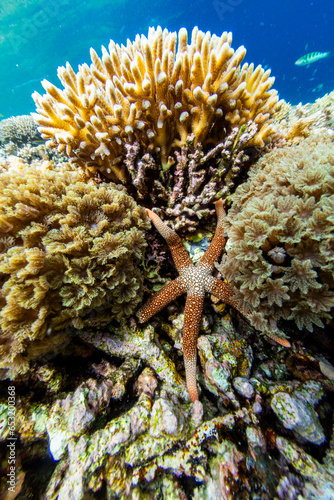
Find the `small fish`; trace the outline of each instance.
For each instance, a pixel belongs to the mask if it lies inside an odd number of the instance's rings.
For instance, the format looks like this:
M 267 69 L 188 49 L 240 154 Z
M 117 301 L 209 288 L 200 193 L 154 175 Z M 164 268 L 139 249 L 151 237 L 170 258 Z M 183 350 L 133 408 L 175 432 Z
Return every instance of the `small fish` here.
M 330 56 L 331 52 L 330 51 L 328 52 L 314 52 L 308 53 L 304 55 L 296 61 L 295 60 L 295 65 L 300 66 L 307 66 L 319 60 L 326 58 Z
M 316 93 L 323 92 L 323 87 L 325 86 L 321 83 L 319 83 L 316 87 L 312 89 L 312 92 Z
M 12 87 L 14 89 L 20 88 L 22 87 L 30 84 L 33 83 L 41 82 L 41 79 L 39 78 L 37 79 L 32 79 L 27 81 L 23 83 L 21 83 Z

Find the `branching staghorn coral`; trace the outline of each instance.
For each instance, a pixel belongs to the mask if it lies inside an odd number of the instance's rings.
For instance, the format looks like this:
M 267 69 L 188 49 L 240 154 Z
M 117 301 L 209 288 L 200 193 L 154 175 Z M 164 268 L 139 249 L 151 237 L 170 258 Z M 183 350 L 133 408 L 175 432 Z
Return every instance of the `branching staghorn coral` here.
M 0 158 L 7 158 L 13 155 L 22 158 L 25 162 L 30 163 L 34 160 L 39 159 L 59 161 L 67 161 L 66 155 L 61 155 L 53 148 L 48 148 L 38 131 L 36 123 L 30 115 L 20 115 L 0 121 Z
M 133 312 L 141 299 L 142 275 L 139 268 L 146 244 L 143 230 L 148 226 L 144 210 L 136 204 L 132 198 L 125 194 L 124 188 L 110 183 L 97 186 L 91 182 L 87 182 L 82 172 L 65 163 L 57 167 L 46 161 L 28 165 L 16 157 L 10 157 L 0 165 L 0 368 L 8 371 L 4 374 L 13 377 L 17 373 L 23 373 L 29 368 L 29 360 L 56 349 L 68 339 L 68 333 L 63 329 L 70 326 L 81 328 L 86 324 L 104 325 L 114 319 L 120 320 Z
M 330 318 L 329 312 L 334 306 L 334 221 L 333 217 L 334 201 L 334 145 L 330 135 L 324 134 L 307 138 L 301 145 L 281 148 L 265 155 L 251 171 L 247 182 L 238 187 L 234 195 L 232 206 L 224 223 L 229 240 L 226 256 L 218 268 L 234 287 L 236 296 L 246 311 L 253 311 L 249 318 L 255 327 L 268 333 L 275 330 L 277 322 L 281 319 L 294 320 L 300 330 L 306 328 L 312 332 L 313 325 L 323 326 L 322 319 Z
M 0 121 L 0 145 L 5 144 L 11 142 L 18 146 L 26 145 L 26 143 L 38 143 L 42 141 L 41 137 L 37 129 L 36 123 L 30 115 L 21 115 L 19 116 L 13 117 Z
M 256 148 L 246 148 L 247 144 L 256 133 L 256 127 L 253 123 L 246 132 L 243 126 L 240 131 L 235 127 L 226 139 L 205 153 L 201 144 L 194 146 L 194 135 L 188 137 L 186 145 L 175 151 L 175 164 L 173 169 L 162 169 L 152 154 L 148 153 L 140 157 L 140 146 L 138 142 L 131 145 L 126 143 L 127 153 L 125 163 L 136 191 L 132 191 L 140 203 L 158 208 L 158 212 L 164 212 L 164 217 L 174 221 L 174 230 L 190 233 L 196 230 L 199 220 L 212 218 L 213 213 L 212 206 L 217 199 L 229 195 L 234 189 L 236 184 L 243 178 L 258 155 Z
M 60 151 L 64 151 L 78 163 L 94 173 L 98 171 L 111 180 L 128 184 L 130 176 L 124 161 L 127 151 L 125 145 L 139 143 L 141 156 L 147 153 L 155 156 L 155 162 L 163 168 L 169 168 L 176 160 L 173 155 L 175 149 L 181 150 L 187 143 L 188 137 L 192 134 L 195 147 L 200 144 L 207 149 L 221 143 L 236 129 L 240 131 L 241 127 L 253 125 L 257 129 L 249 138 L 248 147 L 255 146 L 261 147 L 270 142 L 273 130 L 272 119 L 274 113 L 279 108 L 277 92 L 270 89 L 274 81 L 269 71 L 252 64 L 241 64 L 246 52 L 242 45 L 235 51 L 231 48 L 232 34 L 225 32 L 220 37 L 203 32 L 194 27 L 189 45 L 187 31 L 183 27 L 178 34 L 159 28 L 149 30 L 148 37 L 137 35 L 133 44 L 128 40 L 126 47 L 110 41 L 109 50 L 102 47 L 102 58 L 91 48 L 92 65 L 80 65 L 76 74 L 69 64 L 58 69 L 58 75 L 65 89 L 59 89 L 45 79 L 42 83 L 47 93 L 42 96 L 35 92 L 33 96 L 37 106 L 37 113 L 33 114 L 43 138 Z M 141 166 L 136 164 L 138 175 Z
M 140 157 L 140 147 L 138 143 L 126 144 L 127 153 L 125 162 L 132 181 L 128 189 L 137 202 L 146 206 L 155 207 L 156 212 L 166 220 L 171 220 L 175 230 L 186 236 L 194 232 L 207 231 L 214 216 L 213 205 L 218 198 L 224 198 L 233 193 L 236 187 L 246 179 L 249 168 L 254 164 L 261 154 L 259 148 L 246 146 L 248 142 L 256 132 L 256 125 L 252 123 L 249 127 L 243 126 L 239 131 L 236 126 L 225 140 L 207 151 L 199 144 L 194 146 L 194 135 L 188 136 L 186 146 L 182 147 L 180 151 L 174 150 L 175 162 L 172 168 L 163 169 L 155 159 L 155 155 L 147 153 Z M 277 139 L 281 143 L 281 138 L 277 135 Z

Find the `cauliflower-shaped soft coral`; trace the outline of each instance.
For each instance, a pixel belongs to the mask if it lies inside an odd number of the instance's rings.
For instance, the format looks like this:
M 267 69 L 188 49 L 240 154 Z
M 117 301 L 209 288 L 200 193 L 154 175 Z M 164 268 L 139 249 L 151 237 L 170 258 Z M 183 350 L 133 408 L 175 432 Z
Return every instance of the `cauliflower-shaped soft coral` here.
M 236 296 L 247 311 L 252 311 L 249 317 L 255 327 L 262 330 L 274 327 L 279 319 L 294 320 L 299 329 L 306 328 L 312 332 L 313 324 L 323 326 L 322 319 L 326 319 L 334 306 L 334 219 L 333 215 L 334 201 L 334 146 L 331 135 L 321 134 L 307 139 L 300 145 L 281 148 L 265 155 L 251 171 L 247 182 L 238 187 L 235 193 L 232 206 L 224 222 L 228 237 L 227 254 L 218 268 L 231 282 L 235 289 Z
M 111 183 L 96 185 L 86 181 L 82 173 L 68 164 L 55 167 L 52 163 L 45 161 L 27 165 L 16 157 L 9 157 L 0 167 L 0 354 L 0 368 L 8 370 L 10 376 L 27 371 L 29 360 L 39 355 L 55 350 L 69 338 L 65 328 L 71 326 L 79 328 L 86 324 L 102 325 L 113 319 L 119 320 L 133 312 L 141 299 L 142 281 L 140 266 L 146 244 L 144 230 L 147 226 L 145 211 L 129 196 L 125 194 L 124 189 Z

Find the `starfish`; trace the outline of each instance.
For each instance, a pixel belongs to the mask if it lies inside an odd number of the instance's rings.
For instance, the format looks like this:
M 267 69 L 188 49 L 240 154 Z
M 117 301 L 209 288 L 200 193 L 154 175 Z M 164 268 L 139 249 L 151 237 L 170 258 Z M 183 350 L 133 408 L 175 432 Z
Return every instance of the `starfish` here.
M 233 299 L 234 292 L 230 285 L 211 275 L 216 263 L 224 248 L 226 242 L 223 232 L 222 223 L 225 213 L 222 200 L 215 202 L 217 218 L 217 227 L 213 238 L 205 253 L 198 263 L 194 265 L 179 236 L 161 220 L 159 216 L 150 210 L 146 209 L 147 214 L 160 234 L 165 238 L 170 250 L 176 267 L 179 273 L 178 277 L 168 283 L 145 303 L 137 313 L 140 323 L 145 322 L 161 310 L 172 301 L 182 294 L 187 293 L 184 316 L 183 337 L 183 353 L 185 368 L 187 387 L 192 402 L 198 400 L 198 394 L 196 380 L 197 340 L 201 322 L 205 292 L 210 293 L 235 308 L 244 315 L 244 311 L 240 308 L 237 301 Z

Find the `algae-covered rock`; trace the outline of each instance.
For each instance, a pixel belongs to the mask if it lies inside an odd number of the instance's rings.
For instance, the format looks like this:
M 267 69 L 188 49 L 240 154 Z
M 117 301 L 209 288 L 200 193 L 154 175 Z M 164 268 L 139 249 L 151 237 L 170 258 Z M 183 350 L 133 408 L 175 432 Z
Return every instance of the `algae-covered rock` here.
M 145 329 L 138 328 L 134 320 L 108 331 L 83 331 L 79 340 L 87 345 L 86 372 L 76 374 L 76 381 L 64 377 L 55 394 L 52 376 L 59 381 L 59 371 L 65 358 L 61 356 L 53 361 L 54 369 L 42 370 L 35 368 L 40 377 L 32 376 L 34 390 L 45 391 L 47 402 L 37 404 L 27 400 L 25 405 L 18 398 L 20 408 L 19 453 L 23 453 L 26 472 L 22 486 L 24 495 L 28 496 L 33 489 L 32 472 L 36 459 L 48 465 L 44 481 L 39 477 L 40 498 L 50 500 L 74 498 L 78 500 L 95 497 L 122 499 L 189 498 L 205 499 L 218 498 L 256 498 L 285 500 L 289 494 L 303 495 L 304 500 L 314 500 L 313 491 L 332 491 L 332 443 L 315 439 L 315 432 L 302 436 L 309 415 L 314 425 L 317 409 L 322 423 L 331 410 L 324 390 L 328 381 L 318 368 L 313 380 L 296 380 L 289 370 L 272 369 L 285 361 L 288 367 L 299 355 L 298 351 L 278 350 L 257 336 L 251 350 L 242 351 L 243 340 L 225 315 L 224 321 L 211 323 L 212 335 L 202 336 L 200 354 L 204 361 L 200 368 L 201 401 L 191 404 L 185 387 L 182 360 L 178 363 L 177 353 L 181 347 L 166 339 L 161 344 L 156 332 L 160 330 L 159 321 Z M 276 416 L 270 407 L 282 394 L 288 395 L 292 401 L 303 402 L 304 421 L 290 430 Z M 307 447 L 310 442 L 326 452 L 324 463 L 320 464 Z M 312 460 L 316 464 L 320 479 L 319 485 L 308 477 L 310 473 L 305 464 Z M 208 366 L 225 369 L 227 390 Z M 291 448 L 282 446 L 281 437 L 289 432 Z M 303 462 L 291 461 L 298 447 Z M 209 315 L 205 324 L 208 329 L 211 320 Z M 318 418 L 318 436 L 322 430 Z M 232 349 L 227 352 L 228 342 Z
M 303 484 L 299 489 L 306 500 L 313 500 L 317 499 L 322 500 L 329 500 L 334 498 L 334 475 L 324 466 L 321 463 L 295 444 L 280 436 L 277 440 L 277 448 L 282 455 L 287 461 L 292 468 L 299 476 L 303 478 Z
M 313 444 L 320 445 L 325 441 L 325 435 L 312 404 L 318 401 L 321 396 L 321 387 L 318 388 L 318 396 L 316 401 L 312 400 L 310 387 L 294 391 L 290 394 L 285 392 L 277 392 L 273 397 L 271 401 L 271 407 L 285 428 L 291 430 L 300 438 Z
M 153 327 L 149 326 L 143 329 L 137 327 L 134 321 L 130 321 L 130 326 L 112 329 L 112 335 L 98 332 L 86 332 L 80 335 L 82 339 L 109 355 L 124 356 L 128 356 L 130 352 L 132 357 L 141 359 L 153 369 L 163 386 L 171 393 L 188 400 L 188 397 L 185 382 L 176 371 L 175 365 L 171 359 L 167 357 L 163 349 L 159 348 L 155 340 Z
M 249 380 L 244 377 L 235 377 L 233 381 L 233 385 L 236 391 L 241 395 L 248 399 L 252 398 L 254 394 L 254 388 L 252 384 Z

